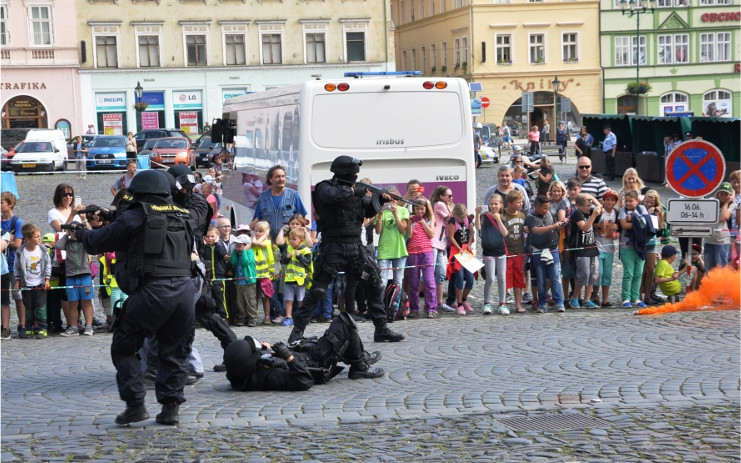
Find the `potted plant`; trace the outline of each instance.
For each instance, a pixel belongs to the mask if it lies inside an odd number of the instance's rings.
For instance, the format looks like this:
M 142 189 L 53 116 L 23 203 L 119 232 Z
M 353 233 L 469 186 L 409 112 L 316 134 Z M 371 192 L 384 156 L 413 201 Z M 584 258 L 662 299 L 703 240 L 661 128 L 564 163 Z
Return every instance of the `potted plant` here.
M 511 60 L 505 59 L 499 59 L 498 62 L 498 64 L 511 64 Z
M 459 62 L 455 64 L 454 69 L 456 71 L 460 68 L 460 64 Z
M 463 62 L 461 66 L 462 66 L 462 72 L 467 72 L 467 62 Z
M 430 71 L 431 74 L 434 74 L 436 71 L 436 66 L 432 66 L 432 67 Z
M 133 105 L 133 108 L 137 111 L 141 112 L 146 110 L 148 106 L 148 103 L 146 102 L 138 102 Z
M 648 93 L 652 89 L 651 85 L 647 82 L 629 82 L 626 87 L 626 91 L 630 94 L 639 95 Z
M 447 66 L 445 65 L 444 64 L 441 68 L 441 72 L 444 73 L 447 71 Z

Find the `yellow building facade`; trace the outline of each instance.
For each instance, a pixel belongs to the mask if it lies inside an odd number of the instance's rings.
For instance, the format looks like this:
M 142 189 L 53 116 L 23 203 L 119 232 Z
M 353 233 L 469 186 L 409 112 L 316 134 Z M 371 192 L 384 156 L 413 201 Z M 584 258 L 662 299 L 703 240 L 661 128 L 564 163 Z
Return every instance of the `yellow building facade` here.
M 555 138 L 556 121 L 555 114 L 557 96 L 560 120 L 567 120 L 572 131 L 576 130 L 580 113 L 602 113 L 602 97 L 599 40 L 599 2 L 593 0 L 553 1 L 497 0 L 493 2 L 480 0 L 392 0 L 392 14 L 395 24 L 397 69 L 419 70 L 428 76 L 458 76 L 481 84 L 482 90 L 476 97 L 487 97 L 492 103 L 476 118 L 477 122 L 499 125 L 506 121 L 515 134 L 522 136 L 528 125 L 527 115 L 521 111 L 522 92 L 534 92 L 534 112 L 529 121 L 548 120 L 551 128 L 551 140 Z M 570 99 L 571 111 L 562 112 L 569 103 L 560 97 Z M 560 81 L 557 95 L 552 84 L 554 80 Z

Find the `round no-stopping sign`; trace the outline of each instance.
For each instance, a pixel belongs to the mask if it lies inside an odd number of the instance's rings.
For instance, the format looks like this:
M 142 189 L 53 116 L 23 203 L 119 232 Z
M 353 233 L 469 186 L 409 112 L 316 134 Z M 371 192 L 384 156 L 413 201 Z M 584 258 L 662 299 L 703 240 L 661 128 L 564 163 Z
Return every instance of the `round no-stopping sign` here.
M 703 197 L 715 191 L 723 181 L 726 167 L 725 160 L 719 149 L 711 143 L 706 141 L 689 140 L 675 147 L 666 159 L 666 179 L 671 188 L 682 196 L 693 198 Z

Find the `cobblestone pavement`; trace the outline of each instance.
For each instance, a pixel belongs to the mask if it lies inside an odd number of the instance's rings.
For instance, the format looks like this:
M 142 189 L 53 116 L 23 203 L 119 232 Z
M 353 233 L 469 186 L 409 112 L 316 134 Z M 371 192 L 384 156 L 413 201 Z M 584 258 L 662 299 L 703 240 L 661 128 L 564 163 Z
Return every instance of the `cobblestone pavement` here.
M 440 461 L 683 462 L 739 461 L 740 315 L 737 311 L 678 313 L 657 317 L 636 317 L 625 309 L 574 310 L 562 313 L 481 316 L 479 298 L 475 314 L 395 322 L 393 327 L 407 334 L 407 341 L 395 344 L 372 344 L 372 324 L 358 324 L 367 349 L 383 351 L 384 378 L 352 382 L 344 373 L 329 384 L 298 393 L 247 393 L 232 391 L 222 373 L 211 372 L 211 365 L 220 362 L 221 350 L 213 335 L 198 329 L 195 342 L 207 367 L 204 379 L 186 389 L 187 402 L 181 407 L 181 426 L 174 428 L 155 425 L 153 417 L 160 410 L 150 385 L 146 401 L 152 419 L 127 428 L 113 425 L 114 416 L 122 410 L 109 353 L 110 335 L 99 333 L 92 337 L 13 340 L 0 342 L 2 401 L 0 460 L 4 461 L 171 461 L 175 462 L 248 461 Z M 58 180 L 39 182 L 43 177 L 18 178 L 24 206 L 32 209 L 39 197 L 49 197 Z M 286 339 L 290 329 L 282 327 L 237 328 L 238 336 L 249 334 L 268 341 Z M 494 171 L 486 168 L 479 171 L 479 190 L 485 190 L 484 178 Z M 327 325 L 313 324 L 306 334 L 321 334 Z M 98 182 L 109 184 L 110 174 Z

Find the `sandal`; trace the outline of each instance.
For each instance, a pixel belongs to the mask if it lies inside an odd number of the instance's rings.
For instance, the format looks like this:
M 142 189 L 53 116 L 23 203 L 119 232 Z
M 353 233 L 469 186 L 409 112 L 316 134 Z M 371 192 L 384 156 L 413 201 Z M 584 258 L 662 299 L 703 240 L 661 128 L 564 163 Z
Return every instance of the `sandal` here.
M 437 314 L 438 315 L 436 311 L 432 311 L 428 312 L 428 318 L 431 319 L 437 318 Z

